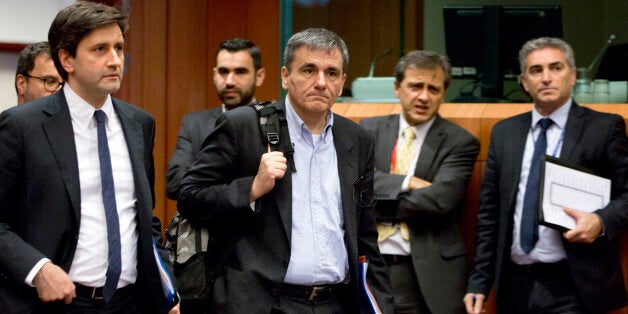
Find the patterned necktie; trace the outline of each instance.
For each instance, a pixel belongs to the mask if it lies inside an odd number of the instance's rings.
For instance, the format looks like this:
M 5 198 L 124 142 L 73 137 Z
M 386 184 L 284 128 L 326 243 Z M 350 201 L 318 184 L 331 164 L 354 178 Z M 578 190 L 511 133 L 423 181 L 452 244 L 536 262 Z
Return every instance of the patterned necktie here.
M 413 159 L 414 152 L 414 148 L 413 141 L 415 139 L 416 135 L 413 127 L 408 127 L 403 130 L 403 134 L 404 140 L 403 145 L 397 150 L 396 157 L 396 163 L 394 171 L 394 174 L 407 175 L 408 170 Z
M 541 127 L 541 131 L 535 143 L 534 150 L 531 162 L 526 188 L 523 205 L 520 232 L 520 244 L 525 253 L 529 253 L 533 248 L 538 238 L 537 214 L 538 202 L 538 191 L 540 171 L 540 157 L 546 152 L 547 144 L 546 130 L 554 123 L 550 118 L 544 118 L 539 121 Z
M 98 150 L 102 188 L 102 194 L 105 210 L 107 228 L 108 248 L 108 266 L 106 274 L 106 280 L 103 292 L 103 297 L 108 304 L 116 291 L 121 271 L 121 247 L 119 225 L 111 161 L 105 125 L 105 113 L 101 110 L 96 110 L 95 115 L 97 122 Z
M 393 171 L 394 174 L 407 175 L 407 173 L 414 156 L 415 147 L 413 142 L 416 136 L 415 132 L 413 127 L 408 127 L 403 130 L 404 141 L 401 147 L 398 148 L 396 154 L 396 162 Z M 398 227 L 402 237 L 405 241 L 409 241 L 409 230 L 407 225 L 404 221 L 397 224 L 385 224 L 381 223 L 377 224 L 378 234 L 378 242 L 381 242 L 396 233 Z

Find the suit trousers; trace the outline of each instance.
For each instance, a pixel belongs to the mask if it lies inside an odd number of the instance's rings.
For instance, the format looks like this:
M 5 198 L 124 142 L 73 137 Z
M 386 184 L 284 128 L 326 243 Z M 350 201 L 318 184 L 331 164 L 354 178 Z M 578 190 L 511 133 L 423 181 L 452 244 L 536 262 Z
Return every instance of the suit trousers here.
M 391 281 L 394 299 L 394 311 L 398 314 L 427 314 L 431 313 L 427 306 L 425 299 L 423 298 L 421 290 L 418 284 L 410 256 L 406 256 L 398 258 L 392 258 L 397 255 L 383 255 L 386 261 L 389 277 Z
M 67 307 L 65 313 L 79 314 L 112 314 L 116 313 L 123 314 L 141 314 L 142 312 L 138 305 L 138 296 L 136 288 L 133 286 L 117 289 L 109 303 L 105 303 L 102 299 L 95 300 L 84 296 L 77 296 Z
M 539 267 L 527 267 L 510 263 L 504 280 L 501 285 L 501 294 L 498 303 L 499 313 L 511 313 L 515 314 L 534 313 L 588 314 L 594 313 L 587 309 L 580 300 L 566 262 L 562 262 L 554 264 L 532 264 Z

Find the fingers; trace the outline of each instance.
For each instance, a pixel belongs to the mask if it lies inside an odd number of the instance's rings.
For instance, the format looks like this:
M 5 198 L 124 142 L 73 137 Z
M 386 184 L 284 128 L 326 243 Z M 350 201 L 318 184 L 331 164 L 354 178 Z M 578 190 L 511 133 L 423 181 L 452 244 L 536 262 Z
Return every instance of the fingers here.
M 36 287 L 39 297 L 42 302 L 49 302 L 62 300 L 67 304 L 71 303 L 76 296 L 74 284 L 67 273 L 59 267 L 51 262 L 47 262 L 38 272 L 33 281 Z
M 483 294 L 481 294 L 467 293 L 463 299 L 467 313 L 472 314 L 478 314 L 483 312 L 482 308 L 485 297 Z
M 573 229 L 562 234 L 569 242 L 588 243 L 593 243 L 602 232 L 602 223 L 601 219 L 597 214 L 584 212 L 566 207 L 563 207 L 564 212 L 575 219 L 576 225 Z
M 278 151 L 272 151 L 262 155 L 258 169 L 258 171 L 254 179 L 251 191 L 250 200 L 252 202 L 258 198 L 272 190 L 275 184 L 275 181 L 283 178 L 287 169 L 287 161 L 282 152 Z

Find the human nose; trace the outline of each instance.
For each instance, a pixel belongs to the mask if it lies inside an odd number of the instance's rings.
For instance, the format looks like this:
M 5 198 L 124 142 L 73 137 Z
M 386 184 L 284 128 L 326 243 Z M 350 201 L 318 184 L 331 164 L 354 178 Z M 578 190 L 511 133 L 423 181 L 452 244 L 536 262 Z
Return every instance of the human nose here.
M 227 74 L 226 79 L 225 81 L 226 85 L 234 85 L 235 81 L 235 77 L 234 73 L 230 72 L 232 73 Z
M 114 48 L 113 47 L 110 51 L 109 56 L 110 54 L 110 58 L 109 62 L 110 66 L 113 66 L 117 67 L 123 64 L 123 61 L 124 57 L 122 52 L 117 50 Z
M 320 89 L 324 89 L 325 88 L 327 83 L 324 71 L 319 71 L 316 76 L 316 88 Z
M 423 88 L 418 92 L 417 99 L 423 102 L 429 100 L 429 94 L 427 88 Z

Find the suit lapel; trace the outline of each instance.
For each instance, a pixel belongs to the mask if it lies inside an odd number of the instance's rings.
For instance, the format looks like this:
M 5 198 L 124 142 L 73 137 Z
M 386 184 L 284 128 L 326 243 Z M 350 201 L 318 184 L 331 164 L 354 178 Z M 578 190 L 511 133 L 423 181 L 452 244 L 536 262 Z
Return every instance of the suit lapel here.
M 442 120 L 440 116 L 436 116 L 434 123 L 428 131 L 422 145 L 414 174 L 416 177 L 425 179 L 439 149 L 445 137 L 444 131 L 442 127 Z
M 532 115 L 530 111 L 519 119 L 515 120 L 516 125 L 513 127 L 507 130 L 506 136 L 503 137 L 504 144 L 504 148 L 502 160 L 506 160 L 510 159 L 512 162 L 511 167 L 508 167 L 510 181 L 510 200 L 512 200 L 512 206 L 508 207 L 514 210 L 514 203 L 516 199 L 516 195 L 520 178 L 521 170 L 521 166 L 527 138 L 529 136 L 529 132 L 532 119 Z
M 356 214 L 353 198 L 353 182 L 357 177 L 357 165 L 355 164 L 357 151 L 354 148 L 354 140 L 357 140 L 357 134 L 353 133 L 349 134 L 349 128 L 343 127 L 341 119 L 335 117 L 332 129 L 333 133 L 338 165 L 338 172 L 340 184 L 343 213 L 345 225 L 345 234 L 351 235 L 356 234 L 357 230 L 356 222 L 357 212 Z
M 374 159 L 385 161 L 376 165 L 381 171 L 385 172 L 390 173 L 391 169 L 392 153 L 395 147 L 398 135 L 399 127 L 399 123 L 400 115 L 391 115 L 387 120 L 384 125 L 383 130 L 379 132 L 377 140 L 375 145 L 381 145 L 375 149 L 376 158 Z
M 73 130 L 70 113 L 62 90 L 50 98 L 53 100 L 43 105 L 43 111 L 50 117 L 41 124 L 50 144 L 52 152 L 56 161 L 70 199 L 76 220 L 80 224 L 80 187 L 78 169 L 78 163 Z
M 274 195 L 278 210 L 281 217 L 285 232 L 290 243 L 291 243 L 292 225 L 292 192 L 291 173 L 289 169 L 282 179 L 276 182 L 275 191 Z M 275 107 L 285 112 L 285 107 L 284 103 L 273 104 Z M 291 140 L 293 143 L 295 135 L 290 134 Z M 258 118 L 256 118 L 254 122 L 259 124 Z M 266 152 L 264 149 L 262 153 Z
M 584 128 L 584 119 L 581 117 L 584 113 L 581 107 L 574 102 L 570 110 L 565 128 L 565 132 L 560 156 L 563 160 L 564 159 L 570 160 L 572 156 L 582 132 Z
M 136 171 L 144 159 L 144 151 L 143 138 L 141 124 L 134 120 L 133 113 L 120 104 L 116 99 L 112 99 L 113 104 L 120 121 L 129 152 L 133 169 L 134 175 L 137 175 Z

